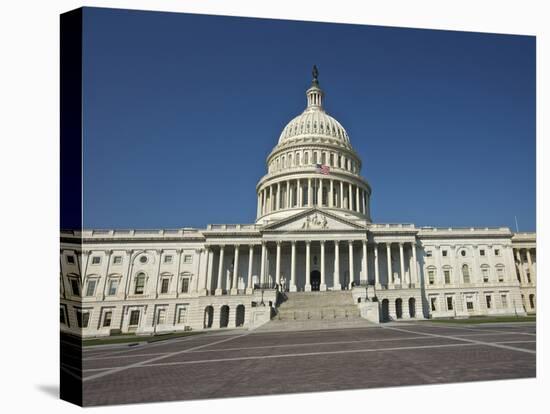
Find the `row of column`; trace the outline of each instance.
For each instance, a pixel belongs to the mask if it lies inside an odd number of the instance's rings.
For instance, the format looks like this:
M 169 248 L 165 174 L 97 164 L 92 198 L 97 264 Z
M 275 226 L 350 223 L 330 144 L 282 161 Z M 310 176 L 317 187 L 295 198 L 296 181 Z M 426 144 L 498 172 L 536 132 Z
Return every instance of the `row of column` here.
M 333 241 L 320 241 L 320 291 L 327 290 L 325 264 L 325 243 L 334 243 L 334 267 L 333 290 L 343 289 L 340 280 L 340 245 L 343 241 L 335 240 Z M 405 245 L 410 245 L 412 262 L 409 266 L 408 280 L 404 281 L 407 287 L 418 283 L 416 251 L 416 242 L 399 242 L 400 274 L 405 278 L 405 270 L 404 251 Z M 219 259 L 215 293 L 220 296 L 223 292 L 222 285 L 225 254 L 225 245 L 219 245 Z M 234 245 L 233 271 L 231 281 L 230 294 L 237 294 L 239 259 L 240 245 Z M 361 284 L 368 284 L 368 246 L 366 240 L 362 240 L 362 255 L 360 279 Z M 206 246 L 207 258 L 207 266 L 205 266 L 204 289 L 209 290 L 213 274 L 213 249 Z M 291 245 L 291 269 L 289 291 L 297 291 L 296 278 L 296 245 L 298 241 L 292 240 Z M 305 280 L 305 291 L 311 291 L 311 241 L 305 240 L 306 257 Z M 263 286 L 267 281 L 267 242 L 261 242 L 260 282 Z M 354 240 L 344 241 L 348 247 L 349 283 L 348 287 L 350 289 L 355 278 L 354 271 Z M 253 270 L 254 245 L 249 245 L 248 264 L 248 273 L 246 291 L 251 294 L 254 287 L 252 274 Z M 281 253 L 283 241 L 276 241 L 275 281 L 280 284 L 281 278 Z M 392 288 L 396 281 L 393 279 L 391 243 L 387 242 L 386 247 L 388 278 L 388 283 Z M 374 281 L 376 287 L 381 288 L 378 253 L 378 243 L 374 243 L 374 267 L 375 273 Z
M 368 195 L 366 191 L 357 185 L 337 180 L 312 177 L 302 179 L 281 181 L 267 186 L 258 192 L 257 209 L 257 216 L 259 217 L 274 211 L 296 207 L 311 207 L 315 205 L 328 207 L 343 208 L 367 215 L 368 211 Z M 327 196 L 326 202 L 322 199 L 324 198 L 323 189 L 325 189 Z M 304 198 L 304 190 L 306 194 Z
M 307 150 L 304 153 L 296 152 L 293 159 L 292 153 L 284 154 L 274 159 L 271 164 L 271 171 L 280 171 L 295 166 L 309 166 L 320 163 L 344 170 L 354 173 L 358 173 L 358 166 L 352 159 L 330 152 L 321 152 L 317 153 L 313 152 L 310 155 Z
M 514 248 L 516 261 L 516 264 L 519 269 L 520 276 L 522 284 L 532 284 L 536 283 L 536 266 L 534 266 L 531 254 L 531 248 Z M 522 252 L 524 250 L 526 251 L 526 255 L 529 272 L 529 276 L 528 278 L 525 272 L 524 263 Z

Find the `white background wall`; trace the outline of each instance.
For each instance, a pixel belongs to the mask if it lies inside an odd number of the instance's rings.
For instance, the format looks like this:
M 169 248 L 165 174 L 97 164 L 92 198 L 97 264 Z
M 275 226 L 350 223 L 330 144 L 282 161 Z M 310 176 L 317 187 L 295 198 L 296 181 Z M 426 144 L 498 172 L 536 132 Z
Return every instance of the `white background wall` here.
M 0 174 L 4 177 L 2 193 L 3 245 L 8 248 L 4 255 L 3 274 L 13 290 L 4 294 L 2 303 L 3 327 L 4 332 L 15 332 L 22 324 L 33 328 L 14 336 L 2 339 L 2 379 L 9 382 L 9 389 L 0 403 L 5 411 L 78 412 L 82 411 L 52 396 L 58 381 L 58 273 L 59 260 L 58 231 L 58 109 L 59 13 L 81 6 L 81 1 L 59 0 L 54 2 L 34 1 L 4 2 L 0 16 L 3 61 L 1 81 L 3 118 L 0 132 L 5 144 L 1 153 Z M 323 21 L 508 33 L 537 34 L 538 137 L 548 135 L 548 117 L 542 117 L 544 109 L 548 110 L 549 83 L 548 12 L 544 10 L 545 2 L 534 0 L 507 2 L 497 1 L 449 0 L 443 3 L 436 0 L 356 2 L 349 0 L 335 2 L 257 1 L 235 0 L 224 2 L 212 0 L 86 0 L 88 6 L 148 9 Z M 301 395 L 138 405 L 131 407 L 136 414 L 161 408 L 165 414 L 189 409 L 194 412 L 221 411 L 225 413 L 258 412 L 259 405 L 264 413 L 279 413 L 287 407 L 297 410 L 315 409 L 320 413 L 336 413 L 344 407 L 352 410 L 377 412 L 443 410 L 447 413 L 461 413 L 474 407 L 479 412 L 534 412 L 543 402 L 543 389 L 549 386 L 549 359 L 541 344 L 550 342 L 547 329 L 538 331 L 539 375 L 544 370 L 546 379 L 378 389 Z M 538 212 L 544 211 L 541 205 L 548 204 L 548 192 L 540 183 L 548 181 L 549 164 L 538 162 Z M 539 246 L 544 249 L 548 244 L 549 224 L 548 214 L 537 217 Z M 538 138 L 537 152 L 539 161 L 549 156 L 548 143 Z M 540 300 L 539 325 L 548 307 L 548 301 Z M 539 275 L 548 268 L 543 254 L 539 254 Z M 539 291 L 548 292 L 546 279 L 539 277 Z M 32 272 L 21 273 L 22 264 L 28 264 L 32 256 Z M 121 406 L 99 409 L 103 412 L 119 412 Z M 27 283 L 22 290 L 14 288 L 23 277 Z M 38 353 L 36 337 L 41 338 Z M 27 305 L 22 305 L 22 291 Z

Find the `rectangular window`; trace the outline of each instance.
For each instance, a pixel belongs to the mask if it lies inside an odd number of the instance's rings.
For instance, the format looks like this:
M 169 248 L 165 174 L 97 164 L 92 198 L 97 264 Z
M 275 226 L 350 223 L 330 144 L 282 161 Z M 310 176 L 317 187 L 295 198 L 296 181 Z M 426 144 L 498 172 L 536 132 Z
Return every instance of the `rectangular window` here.
M 113 260 L 113 264 L 122 264 L 122 256 L 114 256 Z
M 156 320 L 157 325 L 160 325 L 165 324 L 166 310 L 167 309 L 158 309 L 157 314 L 157 322 Z
M 140 312 L 139 310 L 132 310 L 130 316 L 129 326 L 134 326 L 138 325 L 139 322 Z
M 489 275 L 488 268 L 484 268 L 486 267 L 482 268 L 482 272 L 483 282 L 486 283 L 489 281 Z
M 137 294 L 143 294 L 144 292 L 145 281 L 145 277 L 142 273 L 141 275 L 138 275 L 135 280 L 135 288 L 134 293 Z
M 187 264 L 193 263 L 192 262 L 192 255 L 184 255 L 184 259 L 183 262 Z
M 181 289 L 181 293 L 188 293 L 189 289 L 189 278 L 183 278 L 182 281 Z
M 172 255 L 167 255 L 165 256 L 164 257 L 164 263 L 172 263 Z
M 429 284 L 432 285 L 434 284 L 435 272 L 433 270 L 429 270 L 428 272 L 428 276 Z
M 75 264 L 75 257 L 72 255 L 67 255 L 66 258 L 67 263 L 70 264 Z
M 185 307 L 180 307 L 178 310 L 177 322 L 178 324 L 182 324 L 186 323 L 187 319 L 187 308 Z
M 64 325 L 66 325 L 66 318 L 65 311 L 63 307 L 60 307 L 60 323 Z
M 491 309 L 492 305 L 492 299 L 491 295 L 486 295 L 486 301 L 487 309 Z
M 495 249 L 494 251 L 494 255 L 497 256 L 501 255 L 500 254 L 500 250 L 499 249 Z
M 447 257 L 447 250 L 442 250 L 442 255 L 443 257 Z
M 162 279 L 161 288 L 161 293 L 166 294 L 164 293 L 168 293 L 169 285 L 169 278 L 164 278 Z
M 80 288 L 78 279 L 74 278 L 71 278 L 70 281 L 71 286 L 73 295 L 78 296 L 80 296 Z
M 485 250 L 484 249 L 480 249 L 480 256 L 485 256 Z
M 117 280 L 119 279 L 112 279 L 111 281 L 110 279 L 109 286 L 108 295 L 111 296 L 112 296 L 116 295 L 119 281 Z
M 428 257 L 432 257 L 432 252 L 433 251 L 429 250 L 427 251 L 426 252 L 426 256 Z
M 431 299 L 430 297 L 431 309 L 432 311 L 436 311 L 437 309 L 437 299 L 436 297 L 432 297 Z
M 526 271 L 526 276 L 528 283 L 531 283 L 531 276 L 529 271 Z
M 92 259 L 92 263 L 93 265 L 97 265 L 101 263 L 101 257 L 97 256 L 93 256 Z
M 449 296 L 448 298 L 447 296 L 447 310 L 453 310 L 453 298 Z
M 79 328 L 86 328 L 88 327 L 89 317 L 89 313 L 90 312 L 86 311 L 77 310 L 76 313 L 77 320 L 77 324 Z
M 450 270 L 444 270 L 445 283 L 448 284 L 450 284 L 451 283 L 450 278 Z
M 471 299 L 467 299 L 466 306 L 468 311 L 473 311 L 474 309 L 473 301 Z
M 507 296 L 506 294 L 502 294 L 501 297 L 502 306 L 503 308 L 507 308 L 508 306 L 507 300 Z
M 504 269 L 502 267 L 498 267 L 497 270 L 498 281 L 501 282 L 505 281 L 504 280 Z
M 96 287 L 97 281 L 96 279 L 90 279 L 88 282 L 86 292 L 86 296 L 94 296 Z
M 106 313 L 105 311 L 103 322 L 103 327 L 110 327 L 111 325 L 112 315 L 112 311 L 107 311 Z

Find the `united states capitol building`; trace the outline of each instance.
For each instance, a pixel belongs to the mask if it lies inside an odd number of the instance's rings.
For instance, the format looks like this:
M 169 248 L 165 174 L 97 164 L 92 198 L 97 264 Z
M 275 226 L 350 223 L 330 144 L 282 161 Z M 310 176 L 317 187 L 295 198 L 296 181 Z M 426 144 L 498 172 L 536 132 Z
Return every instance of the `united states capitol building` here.
M 134 332 L 138 334 L 241 327 L 250 329 L 274 322 L 282 315 L 295 320 L 325 319 L 343 323 L 351 317 L 375 323 L 397 320 L 494 315 L 523 315 L 536 312 L 536 233 L 514 233 L 508 227 L 490 228 L 441 228 L 373 222 L 370 209 L 372 189 L 367 179 L 361 176 L 362 163 L 344 127 L 324 110 L 324 95 L 315 70 L 312 85 L 306 92 L 307 108 L 288 123 L 266 161 L 267 172 L 257 183 L 257 215 L 254 224 L 211 224 L 203 229 L 190 228 L 157 230 L 91 230 L 61 232 L 61 293 L 60 314 L 62 330 L 88 337 Z M 290 306 L 305 299 L 309 303 L 307 311 Z M 293 312 L 282 312 L 286 307 Z

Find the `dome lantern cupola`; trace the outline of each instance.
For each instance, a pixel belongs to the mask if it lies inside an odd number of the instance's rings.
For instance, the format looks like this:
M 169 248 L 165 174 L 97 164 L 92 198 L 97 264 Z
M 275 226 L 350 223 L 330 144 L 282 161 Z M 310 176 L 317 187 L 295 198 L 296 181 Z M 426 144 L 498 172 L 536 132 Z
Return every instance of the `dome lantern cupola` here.
M 312 86 L 306 91 L 307 101 L 307 109 L 312 110 L 323 110 L 322 102 L 324 94 L 322 90 L 320 89 L 318 79 L 318 71 L 316 65 L 313 66 L 312 75 L 313 75 Z

